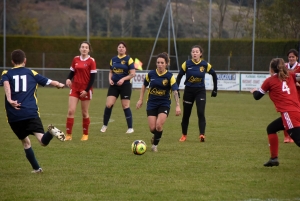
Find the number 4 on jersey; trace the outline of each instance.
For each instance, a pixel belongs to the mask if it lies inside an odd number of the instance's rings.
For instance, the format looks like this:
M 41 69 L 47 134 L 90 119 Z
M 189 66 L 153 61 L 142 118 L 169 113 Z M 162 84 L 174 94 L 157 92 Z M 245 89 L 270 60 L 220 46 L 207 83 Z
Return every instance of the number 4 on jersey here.
M 282 84 L 282 91 L 284 92 L 288 92 L 286 93 L 290 94 L 290 89 L 287 84 L 286 81 L 283 81 Z

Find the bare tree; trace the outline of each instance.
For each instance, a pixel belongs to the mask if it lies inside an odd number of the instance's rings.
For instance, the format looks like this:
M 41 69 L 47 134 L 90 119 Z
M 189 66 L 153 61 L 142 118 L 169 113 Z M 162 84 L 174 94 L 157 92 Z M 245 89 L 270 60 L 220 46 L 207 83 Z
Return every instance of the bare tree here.
M 216 3 L 218 5 L 218 9 L 220 13 L 218 27 L 218 37 L 221 38 L 222 38 L 223 31 L 223 27 L 225 18 L 226 11 L 229 0 L 217 0 Z

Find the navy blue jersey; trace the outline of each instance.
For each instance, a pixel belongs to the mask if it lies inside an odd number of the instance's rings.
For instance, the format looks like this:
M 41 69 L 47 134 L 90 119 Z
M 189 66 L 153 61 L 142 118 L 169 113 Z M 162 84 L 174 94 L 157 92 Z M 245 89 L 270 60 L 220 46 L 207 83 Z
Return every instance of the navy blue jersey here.
M 126 55 L 122 57 L 117 56 L 113 57 L 110 62 L 110 69 L 111 69 L 113 73 L 112 78 L 111 78 L 115 85 L 116 85 L 119 80 L 129 75 L 130 70 L 135 69 L 133 59 L 129 56 Z M 130 83 L 130 80 L 125 80 L 123 84 L 127 84 Z
M 10 85 L 11 93 L 11 100 L 17 100 L 21 105 L 20 110 L 17 110 L 10 105 L 5 96 L 5 107 L 7 115 L 8 122 L 15 122 L 28 119 L 35 118 L 39 117 L 39 112 L 37 104 L 37 93 L 36 95 L 38 84 L 44 86 L 52 81 L 40 75 L 36 71 L 23 67 L 16 67 L 3 72 L 2 77 L 3 82 L 8 81 Z
M 205 87 L 205 74 L 207 73 L 211 74 L 211 73 L 215 72 L 210 64 L 203 60 L 201 60 L 197 63 L 192 60 L 188 60 L 183 63 L 178 76 L 179 77 L 181 78 L 185 73 L 186 75 L 186 79 L 184 83 L 186 86 L 193 87 Z
M 161 74 L 158 73 L 157 70 L 152 70 L 148 74 L 147 73 L 144 81 L 144 85 L 147 86 L 149 85 L 147 101 L 147 110 L 150 110 L 155 109 L 158 107 L 164 106 L 170 108 L 171 102 L 171 91 L 173 91 L 178 90 L 178 86 L 174 77 L 173 74 L 167 71 L 165 73 Z

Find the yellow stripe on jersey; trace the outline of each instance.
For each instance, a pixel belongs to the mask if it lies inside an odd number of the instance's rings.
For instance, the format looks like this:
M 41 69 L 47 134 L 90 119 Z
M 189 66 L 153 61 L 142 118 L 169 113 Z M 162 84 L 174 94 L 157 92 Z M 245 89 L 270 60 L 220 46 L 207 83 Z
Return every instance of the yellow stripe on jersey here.
M 182 64 L 182 68 L 185 73 L 186 71 L 186 61 Z
M 38 73 L 36 71 L 32 70 L 31 71 L 35 77 Z
M 112 60 L 110 60 L 110 66 L 112 66 Z
M 133 60 L 131 57 L 128 62 L 128 65 L 130 65 L 135 62 Z
M 148 74 L 147 73 L 145 78 L 147 82 L 151 82 L 150 81 Z
M 38 84 L 36 84 L 36 88 L 34 94 L 35 102 L 36 100 L 37 110 L 38 115 L 40 118 L 40 114 L 38 105 L 37 92 Z M 33 69 L 32 71 L 34 71 L 36 73 Z
M 5 74 L 9 71 L 6 70 L 5 69 L 2 73 L 3 76 Z
M 173 74 L 170 80 L 170 86 L 171 86 L 176 83 L 176 79 L 175 78 Z
M 207 65 L 207 72 L 209 72 L 212 67 L 208 62 Z

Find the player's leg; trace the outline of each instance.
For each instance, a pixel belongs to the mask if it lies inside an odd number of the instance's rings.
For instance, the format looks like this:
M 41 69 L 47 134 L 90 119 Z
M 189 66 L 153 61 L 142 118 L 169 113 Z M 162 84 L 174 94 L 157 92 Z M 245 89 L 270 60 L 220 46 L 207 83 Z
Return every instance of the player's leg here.
M 187 133 L 188 132 L 189 120 L 192 110 L 194 102 L 195 97 L 193 91 L 193 89 L 186 87 L 184 91 L 183 98 L 183 114 L 181 123 L 182 133 L 182 137 L 178 140 L 182 142 L 185 141 L 186 141 Z
M 28 160 L 31 165 L 33 169 L 32 173 L 38 173 L 42 172 L 42 168 L 39 165 L 36 159 L 33 149 L 32 149 L 30 140 L 28 136 L 27 137 L 21 140 L 22 144 L 23 145 L 27 160 Z
M 284 135 L 284 143 L 293 143 L 294 142 L 292 138 L 291 138 L 286 130 L 283 131 Z
M 197 114 L 198 118 L 198 126 L 200 134 L 199 136 L 200 142 L 204 142 L 205 141 L 205 137 L 206 121 L 205 115 L 206 97 L 206 91 L 204 90 L 201 91 L 200 90 L 196 97 Z
M 119 92 L 117 86 L 109 86 L 109 88 L 107 94 L 106 105 L 104 110 L 103 121 L 103 125 L 101 129 L 99 130 L 102 132 L 106 132 L 106 131 L 110 117 L 111 117 L 112 110 L 117 98 L 118 98 L 119 94 Z
M 130 107 L 130 101 L 132 89 L 131 84 L 127 84 L 123 86 L 121 86 L 122 89 L 120 93 L 121 101 L 122 106 L 126 120 L 128 128 L 129 129 L 125 132 L 128 133 L 132 133 L 134 132 L 133 127 L 133 122 L 132 113 Z
M 157 146 L 159 143 L 162 136 L 163 130 L 163 126 L 168 116 L 170 109 L 171 108 L 165 107 L 161 107 L 158 109 L 158 113 L 155 125 L 155 129 L 153 143 L 152 150 L 156 152 L 157 152 Z
M 289 134 L 291 138 L 295 143 L 296 145 L 300 147 L 300 127 L 296 127 L 287 131 Z
M 158 113 L 157 109 L 153 109 L 151 110 L 147 110 L 147 116 L 149 129 L 150 131 L 153 135 L 151 138 L 151 142 L 153 148 L 154 145 L 154 137 L 157 131 L 156 130 L 156 124 Z M 151 149 L 153 150 L 151 151 L 157 151 L 157 147 L 156 150 Z
M 279 165 L 278 157 L 278 153 L 279 143 L 277 132 L 284 129 L 283 121 L 281 117 L 280 117 L 276 119 L 268 125 L 267 130 L 269 144 L 270 154 L 271 156 L 269 161 L 264 164 L 264 166 L 268 167 L 277 166 Z
M 77 105 L 79 100 L 79 93 L 71 89 L 70 96 L 69 94 L 68 110 L 66 124 L 66 140 L 72 140 L 72 130 L 74 123 L 74 118 L 76 110 Z
M 83 134 L 81 140 L 81 141 L 85 141 L 88 140 L 89 127 L 90 123 L 89 112 L 90 100 L 81 100 L 81 104 L 82 118 L 82 126 Z

